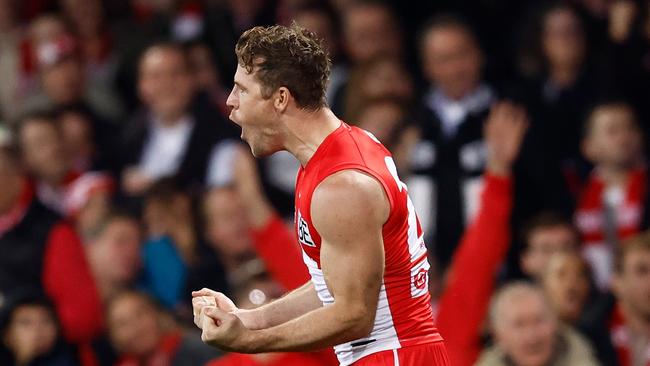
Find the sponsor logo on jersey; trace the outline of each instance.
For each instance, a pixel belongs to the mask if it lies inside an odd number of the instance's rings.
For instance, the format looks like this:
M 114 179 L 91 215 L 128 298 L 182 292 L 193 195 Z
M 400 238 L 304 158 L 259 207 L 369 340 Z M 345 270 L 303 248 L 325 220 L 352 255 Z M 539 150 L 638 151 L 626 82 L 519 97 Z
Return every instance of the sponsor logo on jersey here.
M 316 246 L 312 239 L 311 235 L 309 231 L 309 227 L 307 223 L 304 219 L 298 210 L 298 226 L 297 224 L 298 236 L 299 242 L 304 245 L 312 247 L 316 247 Z

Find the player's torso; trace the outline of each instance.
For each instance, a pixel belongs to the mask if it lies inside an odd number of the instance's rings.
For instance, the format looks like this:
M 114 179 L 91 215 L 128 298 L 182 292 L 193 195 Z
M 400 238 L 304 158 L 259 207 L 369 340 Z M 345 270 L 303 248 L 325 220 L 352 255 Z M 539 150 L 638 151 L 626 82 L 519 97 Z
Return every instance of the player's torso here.
M 370 134 L 357 128 L 343 124 L 338 129 L 328 136 L 305 167 L 299 170 L 295 196 L 295 228 L 303 253 L 304 260 L 309 269 L 315 287 L 321 300 L 326 306 L 334 301 L 326 285 L 321 266 L 320 258 L 321 238 L 311 222 L 311 201 L 314 190 L 323 179 L 336 172 L 347 169 L 355 169 L 372 176 L 381 183 L 389 199 L 391 207 L 389 218 L 383 228 L 383 236 L 385 256 L 385 268 L 373 330 L 368 337 L 334 347 L 342 364 L 350 364 L 367 355 L 384 350 L 437 341 L 441 339 L 434 327 L 428 289 L 428 268 L 427 251 L 422 238 L 422 232 L 405 184 L 399 180 L 394 162 L 388 151 Z

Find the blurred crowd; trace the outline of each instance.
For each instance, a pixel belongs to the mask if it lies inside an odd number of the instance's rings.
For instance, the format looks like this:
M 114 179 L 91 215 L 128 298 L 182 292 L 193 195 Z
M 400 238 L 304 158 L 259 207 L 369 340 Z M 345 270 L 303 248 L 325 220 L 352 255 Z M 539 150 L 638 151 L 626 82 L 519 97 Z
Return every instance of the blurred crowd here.
M 36 366 L 337 365 L 333 352 L 246 355 L 226 354 L 203 344 L 192 323 L 191 292 L 205 287 L 226 293 L 241 308 L 256 308 L 309 280 L 293 228 L 293 192 L 298 162 L 286 152 L 255 161 L 228 117 L 227 100 L 236 64 L 234 46 L 241 32 L 255 25 L 297 24 L 318 34 L 334 63 L 327 95 L 329 105 L 342 120 L 370 131 L 390 149 L 420 218 L 432 265 L 428 280 L 438 325 L 454 365 L 593 365 L 650 366 L 650 207 L 647 136 L 650 129 L 650 0 L 566 0 L 562 1 L 482 0 L 392 1 L 359 0 L 0 0 L 0 325 L 0 365 Z

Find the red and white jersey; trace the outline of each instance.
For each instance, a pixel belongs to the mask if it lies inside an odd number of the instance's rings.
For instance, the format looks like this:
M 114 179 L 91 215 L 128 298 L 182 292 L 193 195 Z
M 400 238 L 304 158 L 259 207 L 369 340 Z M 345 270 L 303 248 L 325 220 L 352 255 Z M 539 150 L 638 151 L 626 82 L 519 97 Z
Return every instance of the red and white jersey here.
M 428 275 L 429 265 L 421 227 L 404 183 L 400 181 L 395 164 L 389 151 L 371 134 L 361 129 L 343 123 L 324 140 L 306 166 L 299 169 L 295 197 L 295 227 L 302 250 L 304 259 L 319 297 L 326 307 L 335 301 L 326 284 L 320 262 L 321 237 L 312 224 L 310 210 L 312 195 L 317 186 L 328 176 L 339 171 L 349 169 L 361 171 L 373 177 L 382 184 L 390 204 L 389 220 L 383 225 L 383 237 L 385 257 L 385 268 L 372 332 L 365 338 L 338 345 L 334 348 L 341 365 L 349 365 L 366 356 L 377 352 L 415 345 L 436 342 L 442 340 L 434 324 L 428 289 Z

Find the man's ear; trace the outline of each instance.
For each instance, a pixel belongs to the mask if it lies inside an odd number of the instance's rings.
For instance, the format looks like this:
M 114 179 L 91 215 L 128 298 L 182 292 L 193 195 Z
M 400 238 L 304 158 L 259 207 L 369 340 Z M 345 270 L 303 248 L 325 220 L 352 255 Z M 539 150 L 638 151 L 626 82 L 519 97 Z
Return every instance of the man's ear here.
M 292 97 L 290 92 L 288 88 L 284 87 L 280 87 L 275 93 L 274 98 L 274 107 L 278 113 L 282 113 L 288 108 L 289 101 Z

